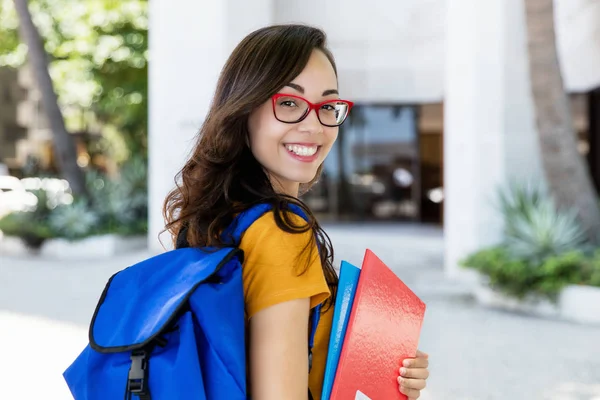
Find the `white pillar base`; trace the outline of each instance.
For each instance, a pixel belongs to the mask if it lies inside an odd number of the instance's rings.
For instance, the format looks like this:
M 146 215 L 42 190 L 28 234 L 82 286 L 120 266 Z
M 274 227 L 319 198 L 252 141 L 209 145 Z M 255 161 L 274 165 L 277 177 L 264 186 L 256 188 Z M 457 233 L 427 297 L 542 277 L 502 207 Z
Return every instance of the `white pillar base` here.
M 534 111 L 530 88 L 524 9 L 521 0 L 463 0 L 448 8 L 447 55 L 445 93 L 444 174 L 445 198 L 445 270 L 448 277 L 476 282 L 476 275 L 461 268 L 458 263 L 471 252 L 499 243 L 502 233 L 502 219 L 494 207 L 498 189 L 513 179 L 534 179 L 539 181 L 543 175 L 536 133 Z

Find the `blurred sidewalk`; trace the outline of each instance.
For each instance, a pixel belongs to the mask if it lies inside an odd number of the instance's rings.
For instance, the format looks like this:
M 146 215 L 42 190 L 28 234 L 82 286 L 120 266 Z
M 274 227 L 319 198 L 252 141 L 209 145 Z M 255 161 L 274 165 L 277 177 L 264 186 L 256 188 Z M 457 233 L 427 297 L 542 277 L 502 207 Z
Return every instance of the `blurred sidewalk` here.
M 587 327 L 555 321 L 538 319 L 484 309 L 473 303 L 461 287 L 445 280 L 443 273 L 443 238 L 440 228 L 413 225 L 327 224 L 326 228 L 334 244 L 337 261 L 344 259 L 359 266 L 366 247 L 370 248 L 400 276 L 428 305 L 420 347 L 431 355 L 431 377 L 421 399 L 428 400 L 534 400 L 541 399 L 572 400 L 600 400 L 600 327 Z M 34 259 L 0 257 L 0 370 L 3 378 L 0 387 L 0 399 L 16 400 L 41 398 L 50 400 L 71 398 L 60 374 L 87 344 L 87 327 L 97 301 L 108 278 L 116 271 L 150 256 L 150 252 L 138 252 L 111 259 L 80 262 L 64 262 Z
M 416 293 L 420 296 L 466 296 L 469 292 L 468 287 L 457 282 L 450 282 L 445 277 L 443 268 L 444 258 L 443 230 L 439 227 L 426 225 L 383 223 L 381 224 L 327 224 L 325 228 L 331 239 L 334 246 L 336 268 L 343 259 L 357 266 L 361 266 L 366 248 L 370 249 L 385 263 Z

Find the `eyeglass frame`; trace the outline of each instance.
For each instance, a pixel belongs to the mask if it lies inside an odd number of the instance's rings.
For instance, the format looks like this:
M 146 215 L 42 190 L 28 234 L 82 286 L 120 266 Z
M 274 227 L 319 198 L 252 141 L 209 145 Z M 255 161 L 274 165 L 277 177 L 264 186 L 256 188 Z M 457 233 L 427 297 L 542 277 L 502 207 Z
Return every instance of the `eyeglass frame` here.
M 342 125 L 346 120 L 351 110 L 354 105 L 354 102 L 346 100 L 340 99 L 332 99 L 317 103 L 313 103 L 303 97 L 296 95 L 290 94 L 278 93 L 271 96 L 272 102 L 272 107 L 274 116 L 279 122 L 291 124 L 299 123 L 300 122 L 307 118 L 311 111 L 314 109 L 318 119 L 321 125 L 328 127 L 338 127 Z M 277 99 L 282 97 L 287 97 L 296 98 L 302 100 L 308 104 L 308 108 L 304 115 L 297 120 L 292 122 L 288 121 L 283 121 L 278 118 L 275 108 Z M 333 102 L 342 102 L 348 105 L 348 109 L 346 115 L 344 119 L 340 124 L 334 125 L 329 125 L 322 122 L 319 115 L 318 111 L 320 107 L 324 105 Z

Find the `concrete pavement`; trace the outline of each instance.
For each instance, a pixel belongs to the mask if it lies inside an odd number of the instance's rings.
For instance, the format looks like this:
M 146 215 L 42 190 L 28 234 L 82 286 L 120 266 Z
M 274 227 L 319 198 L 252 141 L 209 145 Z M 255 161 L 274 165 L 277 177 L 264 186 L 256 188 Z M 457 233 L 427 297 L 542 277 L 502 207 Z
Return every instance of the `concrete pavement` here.
M 445 280 L 442 273 L 443 237 L 438 228 L 407 225 L 329 224 L 327 228 L 336 249 L 336 257 L 360 265 L 365 247 L 370 248 L 422 297 L 428 305 L 420 347 L 431 355 L 431 377 L 421 399 L 427 400 L 600 400 L 600 327 L 589 327 L 484 309 L 472 302 L 461 287 Z M 0 370 L 3 378 L 0 385 L 0 399 L 70 399 L 69 393 L 60 375 L 87 343 L 87 327 L 98 298 L 108 278 L 116 271 L 149 256 L 149 252 L 137 252 L 106 260 L 91 260 L 83 262 L 69 262 L 0 256 Z

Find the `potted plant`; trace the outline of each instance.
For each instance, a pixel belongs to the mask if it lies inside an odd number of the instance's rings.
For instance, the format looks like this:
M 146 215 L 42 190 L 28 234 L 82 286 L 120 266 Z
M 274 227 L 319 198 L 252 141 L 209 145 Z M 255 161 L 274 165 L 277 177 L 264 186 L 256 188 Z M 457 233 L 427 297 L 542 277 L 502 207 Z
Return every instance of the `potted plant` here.
M 547 316 L 556 316 L 584 322 L 600 322 L 600 311 L 584 303 L 592 301 L 600 305 L 600 258 L 586 240 L 574 211 L 556 209 L 552 200 L 539 186 L 513 184 L 499 194 L 499 211 L 503 214 L 504 224 L 503 241 L 496 246 L 478 251 L 463 260 L 462 265 L 478 271 L 482 278 L 482 285 L 475 290 L 475 297 L 483 304 Z
M 37 191 L 38 203 L 34 210 L 10 214 L 0 220 L 0 229 L 5 236 L 17 237 L 26 244 L 27 248 L 43 256 L 55 258 L 91 258 L 101 256 L 110 256 L 123 251 L 146 248 L 147 214 L 146 166 L 143 160 L 136 158 L 124 165 L 118 176 L 112 178 L 93 170 L 86 172 L 86 182 L 90 198 L 69 196 L 71 201 L 65 202 L 50 201 L 43 190 Z

